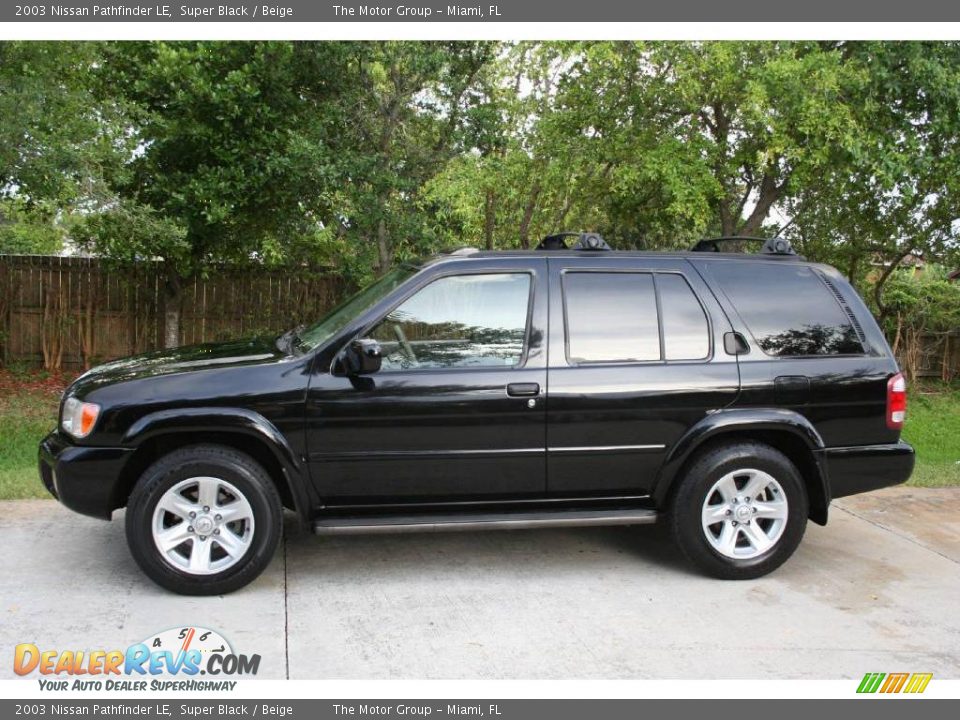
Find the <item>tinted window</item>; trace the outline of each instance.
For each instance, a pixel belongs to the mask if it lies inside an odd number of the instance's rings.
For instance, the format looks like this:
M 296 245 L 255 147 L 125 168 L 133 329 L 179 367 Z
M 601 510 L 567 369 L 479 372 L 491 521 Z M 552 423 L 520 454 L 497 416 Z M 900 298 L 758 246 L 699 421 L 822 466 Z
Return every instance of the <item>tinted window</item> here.
M 568 360 L 573 363 L 639 361 L 660 360 L 660 349 L 656 302 L 652 275 L 641 273 L 594 273 L 576 272 L 563 275 L 563 288 L 567 328 Z
M 792 264 L 759 264 L 751 262 L 712 262 L 710 270 L 734 305 L 763 351 L 772 356 L 797 356 L 852 354 L 863 353 L 863 348 L 849 318 L 824 284 L 811 268 Z
M 379 341 L 383 352 L 382 371 L 422 368 L 504 367 L 517 365 L 522 357 L 526 328 L 531 278 L 528 274 L 506 274 L 468 275 L 441 278 L 423 288 L 385 317 L 368 335 Z
M 657 282 L 660 298 L 664 337 L 665 354 L 667 360 L 686 360 L 706 358 L 709 354 L 709 330 L 706 316 L 702 307 L 687 282 L 682 276 L 673 274 L 657 274 Z

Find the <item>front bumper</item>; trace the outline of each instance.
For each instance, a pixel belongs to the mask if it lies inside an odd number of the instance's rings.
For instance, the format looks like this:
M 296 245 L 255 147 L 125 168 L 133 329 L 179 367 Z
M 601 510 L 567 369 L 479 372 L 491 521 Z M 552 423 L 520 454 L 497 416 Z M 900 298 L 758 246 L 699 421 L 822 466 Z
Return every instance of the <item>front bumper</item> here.
M 834 499 L 903 483 L 909 479 L 915 465 L 915 451 L 908 443 L 900 442 L 877 445 L 829 448 L 822 450 L 822 458 L 829 479 L 831 495 Z
M 103 519 L 110 519 L 112 511 L 123 504 L 121 471 L 133 449 L 126 448 L 77 446 L 73 444 L 61 433 L 54 431 L 41 442 L 39 448 L 39 466 L 40 478 L 47 490 L 65 506 L 79 513 Z

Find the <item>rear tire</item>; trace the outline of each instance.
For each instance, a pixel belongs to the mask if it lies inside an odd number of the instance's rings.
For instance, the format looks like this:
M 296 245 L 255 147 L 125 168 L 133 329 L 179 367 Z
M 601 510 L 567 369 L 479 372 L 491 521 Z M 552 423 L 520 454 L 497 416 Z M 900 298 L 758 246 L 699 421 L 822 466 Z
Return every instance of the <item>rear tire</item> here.
M 803 480 L 793 463 L 781 452 L 765 444 L 754 442 L 738 442 L 734 444 L 716 446 L 703 452 L 689 465 L 672 497 L 669 509 L 669 519 L 672 535 L 686 557 L 705 573 L 721 579 L 752 579 L 768 574 L 780 566 L 793 554 L 803 537 L 808 515 L 808 500 Z
M 247 455 L 228 447 L 213 445 L 198 445 L 177 450 L 162 457 L 144 472 L 129 498 L 125 521 L 128 546 L 137 564 L 157 584 L 178 594 L 191 595 L 220 595 L 239 589 L 255 579 L 270 562 L 279 543 L 283 522 L 282 504 L 276 487 L 262 467 Z

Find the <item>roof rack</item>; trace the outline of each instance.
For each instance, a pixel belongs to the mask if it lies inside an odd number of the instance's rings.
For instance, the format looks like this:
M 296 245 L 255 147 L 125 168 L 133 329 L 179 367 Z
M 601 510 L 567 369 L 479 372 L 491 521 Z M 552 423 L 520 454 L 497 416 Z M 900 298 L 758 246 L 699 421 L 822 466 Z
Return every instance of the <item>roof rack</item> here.
M 611 251 L 610 247 L 600 235 L 595 233 L 567 232 L 562 232 L 544 237 L 538 245 L 536 250 L 565 250 L 569 249 L 585 251 Z M 569 238 L 577 238 L 575 242 L 569 243 Z
M 694 252 L 723 252 L 721 245 L 727 243 L 741 242 L 762 243 L 759 253 L 773 255 L 797 255 L 788 239 L 780 237 L 764 238 L 745 236 L 721 236 L 723 237 L 710 238 L 699 240 L 690 250 Z
M 480 252 L 478 248 L 467 246 L 462 247 L 450 250 L 443 253 L 452 256 L 457 256 L 455 257 L 472 255 Z

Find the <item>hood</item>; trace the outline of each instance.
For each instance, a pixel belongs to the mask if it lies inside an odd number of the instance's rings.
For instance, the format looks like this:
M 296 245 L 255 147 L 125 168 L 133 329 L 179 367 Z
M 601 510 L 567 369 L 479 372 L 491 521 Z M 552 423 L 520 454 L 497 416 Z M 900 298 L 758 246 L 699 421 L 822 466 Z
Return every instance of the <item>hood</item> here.
M 68 393 L 83 396 L 100 387 L 111 384 L 167 375 L 255 364 L 278 360 L 289 356 L 279 350 L 272 338 L 257 337 L 249 339 L 215 343 L 208 343 L 150 352 L 113 361 L 93 368 L 82 375 L 68 388 Z

